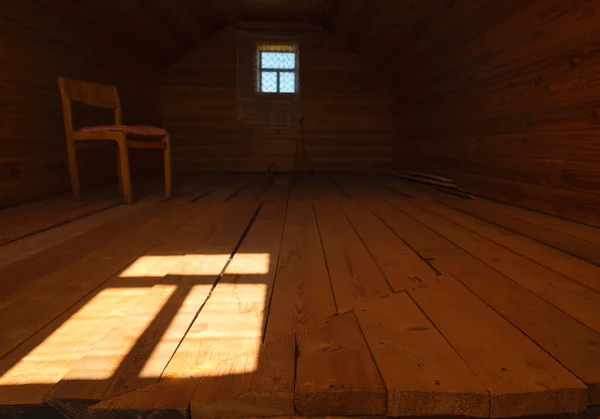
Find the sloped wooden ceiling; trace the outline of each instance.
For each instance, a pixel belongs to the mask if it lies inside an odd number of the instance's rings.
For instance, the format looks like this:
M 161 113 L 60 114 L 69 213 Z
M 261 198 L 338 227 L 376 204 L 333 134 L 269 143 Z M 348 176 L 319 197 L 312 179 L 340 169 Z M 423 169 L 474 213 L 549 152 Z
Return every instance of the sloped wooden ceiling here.
M 44 0 L 37 2 L 25 2 L 18 0 L 6 0 L 1 6 L 10 12 L 28 10 L 28 20 L 35 14 L 39 19 L 49 20 L 54 15 L 56 23 L 67 27 L 87 29 L 87 41 L 92 49 L 101 44 L 113 46 L 116 51 L 125 50 L 132 56 L 149 63 L 156 68 L 165 68 L 185 55 L 218 31 L 233 23 L 245 21 L 308 21 L 322 26 L 339 36 L 352 48 L 377 65 L 395 73 L 398 84 L 403 84 L 403 77 L 418 75 L 424 79 L 430 75 L 428 71 L 423 72 L 423 66 L 443 68 L 441 64 L 460 46 L 479 36 L 535 3 L 544 3 L 539 0 L 272 0 Z
M 436 59 L 447 56 L 458 46 L 478 36 L 538 0 L 268 0 L 58 0 L 45 7 L 68 24 L 86 24 L 90 29 L 101 33 L 108 43 L 117 45 L 156 68 L 166 68 L 220 30 L 234 23 L 248 21 L 307 21 L 321 26 L 339 36 L 352 48 L 375 64 L 391 72 L 400 70 L 399 77 L 420 72 L 423 65 L 436 65 Z M 43 10 L 44 8 L 32 3 L 31 7 Z
M 126 50 L 132 56 L 158 69 L 166 68 L 220 30 L 234 23 L 248 21 L 276 21 L 309 22 L 319 25 L 341 37 L 349 46 L 374 63 L 389 70 L 400 69 L 402 74 L 418 70 L 422 64 L 433 64 L 432 59 L 477 36 L 535 2 L 535 0 L 259 0 L 65 0 L 31 2 L 8 0 L 2 7 L 7 9 L 9 16 L 13 11 L 49 21 L 48 13 L 56 17 L 55 22 L 60 25 L 86 29 L 91 38 L 86 40 L 92 49 L 101 44 L 115 46 L 115 51 Z
M 106 40 L 129 51 L 133 55 L 149 63 L 156 68 L 164 68 L 176 61 L 221 29 L 236 22 L 252 20 L 259 21 L 308 21 L 322 25 L 324 13 L 328 2 L 324 0 L 101 0 L 60 0 L 53 2 L 51 8 L 56 15 L 71 20 L 70 24 L 75 24 L 78 19 L 86 18 L 91 30 L 101 31 L 104 25 Z

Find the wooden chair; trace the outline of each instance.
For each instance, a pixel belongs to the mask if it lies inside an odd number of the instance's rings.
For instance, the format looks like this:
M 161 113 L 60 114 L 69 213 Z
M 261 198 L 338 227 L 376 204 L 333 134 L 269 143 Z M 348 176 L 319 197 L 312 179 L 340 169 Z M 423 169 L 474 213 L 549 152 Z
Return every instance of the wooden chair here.
M 81 195 L 76 150 L 88 146 L 89 141 L 98 140 L 113 140 L 117 142 L 118 148 L 119 185 L 128 204 L 133 203 L 129 162 L 128 148 L 152 148 L 164 150 L 165 185 L 165 196 L 170 198 L 172 185 L 171 146 L 168 132 L 160 128 L 148 126 L 130 126 L 122 125 L 122 109 L 118 91 L 116 86 L 104 85 L 58 77 L 58 81 L 61 96 L 67 144 L 68 162 L 72 191 L 76 199 L 81 199 Z M 73 125 L 72 100 L 88 105 L 105 108 L 114 109 L 114 125 L 87 127 L 75 130 Z

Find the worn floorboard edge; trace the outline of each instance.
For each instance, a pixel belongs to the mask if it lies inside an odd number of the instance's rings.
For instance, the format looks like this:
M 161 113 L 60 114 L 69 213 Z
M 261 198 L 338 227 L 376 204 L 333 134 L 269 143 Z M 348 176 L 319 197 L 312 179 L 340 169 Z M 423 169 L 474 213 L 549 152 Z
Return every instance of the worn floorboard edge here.
M 598 332 L 600 332 L 600 293 L 592 291 L 545 267 L 493 242 L 485 237 L 472 232 L 441 217 L 427 209 L 427 202 L 393 199 L 389 201 L 418 221 L 434 229 L 441 235 L 463 250 L 514 281 L 562 310 Z
M 385 387 L 366 343 L 354 314 L 350 313 L 325 319 L 298 331 L 298 355 L 295 390 L 296 398 L 296 407 L 299 413 L 306 416 L 335 415 L 355 415 L 384 414 L 386 407 L 386 394 Z
M 362 331 L 385 383 L 387 394 L 387 416 L 410 416 L 461 415 L 473 417 L 488 417 L 490 412 L 490 397 L 488 391 L 469 367 L 414 303 L 406 293 L 400 293 L 375 302 L 368 303 L 355 310 Z
M 276 281 L 269 311 L 269 321 L 266 328 L 265 341 L 275 339 L 294 332 L 300 327 L 336 314 L 337 310 L 330 282 L 314 212 L 312 202 L 302 201 L 289 201 L 288 210 L 284 229 L 280 255 L 280 262 L 277 268 Z
M 237 356 L 231 360 L 220 363 L 217 374 L 201 377 L 190 404 L 191 414 L 192 419 L 201 419 L 209 417 L 238 418 L 250 415 L 262 417 L 285 415 L 290 415 L 294 413 L 294 380 L 296 365 L 296 338 L 293 333 L 282 338 L 273 340 L 262 345 L 259 355 L 254 352 Z
M 265 417 L 293 415 L 294 407 L 295 336 L 292 334 L 265 344 L 261 348 L 257 369 L 248 370 L 248 364 L 255 364 L 254 353 L 242 354 L 216 364 L 214 370 L 219 370 L 224 374 L 212 376 L 164 379 L 154 384 L 103 401 L 90 407 L 85 417 L 97 419 L 127 417 L 148 419 L 161 418 L 188 418 L 188 408 L 193 418 L 220 417 L 236 418 L 249 416 Z M 226 375 L 225 371 L 242 371 L 246 369 L 247 373 Z
M 480 300 L 466 288 L 452 277 L 441 276 L 437 285 L 427 285 L 409 292 L 416 302 L 475 373 L 490 393 L 490 416 L 495 418 L 550 414 L 555 413 L 576 413 L 586 409 L 588 398 L 588 388 L 572 374 Z M 488 346 L 491 342 L 495 343 L 493 347 Z
M 0 261 L 0 267 L 16 262 L 25 258 L 30 257 L 52 247 L 79 236 L 95 228 L 103 226 L 112 221 L 152 206 L 162 199 L 158 197 L 148 197 L 137 202 L 133 205 L 118 205 L 99 212 L 71 222 L 67 224 L 52 228 L 43 232 L 39 232 L 34 235 L 3 246 Z
M 600 267 L 579 258 L 570 255 L 496 225 L 474 217 L 451 206 L 441 205 L 444 203 L 430 202 L 427 206 L 439 215 L 502 246 L 558 273 L 596 292 L 600 292 Z
M 335 297 L 338 310 L 341 313 L 347 312 L 357 305 L 363 302 L 378 299 L 393 292 L 385 277 L 349 221 L 338 203 L 331 201 L 319 201 L 314 203 L 315 212 L 329 274 Z
M 369 205 L 391 228 L 399 234 L 443 273 L 452 274 L 475 294 L 565 366 L 589 386 L 589 404 L 600 403 L 598 391 L 600 380 L 600 365 L 595 361 L 600 355 L 600 335 L 563 312 L 480 261 L 467 254 L 432 230 L 390 205 L 380 202 Z

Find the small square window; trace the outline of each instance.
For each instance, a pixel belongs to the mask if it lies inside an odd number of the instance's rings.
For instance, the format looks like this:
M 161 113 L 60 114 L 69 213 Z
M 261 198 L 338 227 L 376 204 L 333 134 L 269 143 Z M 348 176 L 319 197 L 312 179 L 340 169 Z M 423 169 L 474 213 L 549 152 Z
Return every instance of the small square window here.
M 296 45 L 290 44 L 262 44 L 258 46 L 258 78 L 257 88 L 260 93 L 281 93 L 292 94 L 297 92 L 297 72 L 298 68 L 297 51 Z

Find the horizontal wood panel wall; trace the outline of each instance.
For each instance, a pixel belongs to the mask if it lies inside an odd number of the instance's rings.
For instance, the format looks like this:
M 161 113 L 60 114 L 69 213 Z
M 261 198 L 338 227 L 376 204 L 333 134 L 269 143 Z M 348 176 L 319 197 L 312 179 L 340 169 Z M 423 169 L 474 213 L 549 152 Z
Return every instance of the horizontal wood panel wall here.
M 230 27 L 221 31 L 182 60 L 171 66 L 161 85 L 161 111 L 164 125 L 173 135 L 174 171 L 230 170 L 257 171 L 269 169 L 283 171 L 293 170 L 298 142 L 301 138 L 301 125 L 285 126 L 271 126 L 243 123 L 236 121 L 237 71 L 237 39 L 235 27 Z M 388 85 L 383 81 L 381 70 L 368 64 L 336 37 L 325 31 L 300 32 L 300 80 L 303 105 L 305 152 L 299 151 L 297 170 L 308 170 L 312 167 L 316 170 L 380 170 L 391 166 L 393 126 L 392 122 L 393 98 Z
M 398 103 L 396 110 L 395 167 L 399 169 L 416 169 L 452 177 L 464 188 L 493 198 L 591 224 L 600 225 L 600 1 L 558 0 L 484 2 L 453 22 L 445 22 L 444 27 L 454 26 L 455 37 L 431 28 L 416 44 L 426 46 L 438 45 L 434 49 L 406 52 L 415 58 L 410 65 L 397 67 L 397 77 L 411 80 L 410 85 L 399 86 Z M 490 13 L 493 3 L 501 4 L 504 13 Z
M 121 90 L 125 123 L 158 123 L 158 74 L 150 65 L 138 58 L 130 51 L 122 49 L 117 41 L 107 41 L 107 35 L 112 29 L 73 2 L 58 0 L 52 2 L 52 7 L 41 7 L 36 2 L 20 1 L 5 1 L 0 8 L 0 207 L 12 205 L 25 200 L 69 192 L 65 139 L 60 99 L 56 78 L 61 76 L 117 85 Z M 117 182 L 116 145 L 113 149 L 87 150 L 78 152 L 83 186 L 88 187 Z M 144 151 L 134 151 L 131 157 L 133 170 L 137 172 L 156 167 L 161 161 L 161 154 Z M 79 125 L 93 123 L 106 123 L 106 113 L 79 109 L 75 116 L 80 116 Z

